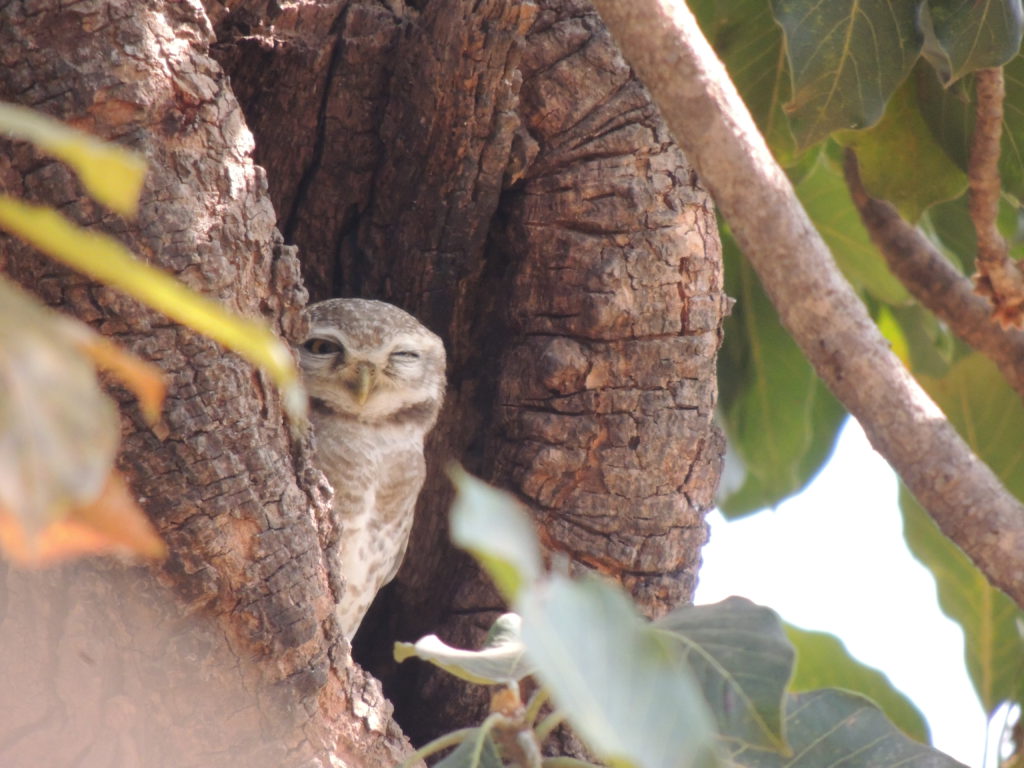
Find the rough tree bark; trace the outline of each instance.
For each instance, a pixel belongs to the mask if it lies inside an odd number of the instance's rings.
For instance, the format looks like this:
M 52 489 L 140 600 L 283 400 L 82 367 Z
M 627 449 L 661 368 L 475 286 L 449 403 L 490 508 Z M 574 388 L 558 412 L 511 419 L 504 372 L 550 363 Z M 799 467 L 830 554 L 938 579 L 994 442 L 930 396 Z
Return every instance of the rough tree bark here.
M 0 173 L 5 189 L 58 203 L 85 223 L 116 231 L 140 254 L 243 312 L 295 334 L 302 299 L 295 246 L 313 299 L 346 294 L 386 298 L 414 312 L 447 339 L 451 394 L 429 450 L 433 472 L 421 502 L 412 548 L 396 583 L 382 594 L 357 641 L 356 656 L 384 680 L 400 723 L 416 741 L 471 720 L 483 704 L 465 688 L 421 666 L 389 664 L 391 641 L 436 632 L 455 644 L 476 645 L 498 609 L 498 597 L 466 558 L 447 544 L 446 511 L 451 496 L 439 468 L 450 457 L 513 490 L 534 510 L 543 541 L 626 584 L 649 615 L 690 598 L 718 472 L 723 440 L 710 421 L 715 399 L 714 361 L 724 308 L 718 245 L 709 199 L 588 4 L 574 0 L 0 3 L 0 97 L 26 103 L 141 149 L 153 165 L 139 222 L 120 223 L 84 200 L 66 171 L 15 146 Z M 19 631 L 24 644 L 44 638 L 35 682 L 43 693 L 34 712 L 8 716 L 0 733 L 0 757 L 68 727 L 60 686 L 42 684 L 56 665 L 105 689 L 95 723 L 110 723 L 129 710 L 159 730 L 140 764 L 217 764 L 276 759 L 281 766 L 324 760 L 332 745 L 349 765 L 383 765 L 402 747 L 376 685 L 350 662 L 329 620 L 330 593 L 314 517 L 324 511 L 324 492 L 304 445 L 289 439 L 275 394 L 262 378 L 214 345 L 4 240 L 0 267 L 144 356 L 162 364 L 172 381 L 167 416 L 172 436 L 161 442 L 133 415 L 127 419 L 123 466 L 175 555 L 153 579 L 146 570 L 100 564 L 66 574 L 29 578 L 8 573 L 5 594 L 25 602 L 40 583 L 54 581 L 54 608 Z M 170 664 L 159 697 L 135 681 L 182 652 L 195 660 L 180 670 Z M 112 627 L 100 651 L 76 646 L 77 622 Z M 132 729 L 112 732 L 102 749 L 119 749 Z M 255 135 L 255 162 L 248 157 L 246 124 Z M 67 754 L 83 754 L 89 743 L 73 742 Z

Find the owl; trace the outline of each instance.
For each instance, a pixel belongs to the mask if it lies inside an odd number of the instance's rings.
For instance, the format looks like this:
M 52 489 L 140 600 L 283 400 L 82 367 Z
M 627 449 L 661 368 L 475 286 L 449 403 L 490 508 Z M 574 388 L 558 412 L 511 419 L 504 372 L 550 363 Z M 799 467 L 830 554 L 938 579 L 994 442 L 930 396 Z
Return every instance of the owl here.
M 298 349 L 300 366 L 310 401 L 310 418 L 314 428 L 315 461 L 334 489 L 333 523 L 341 529 L 338 540 L 340 567 L 346 586 L 336 611 L 342 630 L 349 640 L 353 637 L 377 592 L 395 576 L 408 546 L 416 500 L 425 478 L 424 439 L 436 421 L 444 397 L 446 356 L 442 340 L 405 311 L 381 301 L 357 299 L 332 299 L 308 306 L 309 335 Z

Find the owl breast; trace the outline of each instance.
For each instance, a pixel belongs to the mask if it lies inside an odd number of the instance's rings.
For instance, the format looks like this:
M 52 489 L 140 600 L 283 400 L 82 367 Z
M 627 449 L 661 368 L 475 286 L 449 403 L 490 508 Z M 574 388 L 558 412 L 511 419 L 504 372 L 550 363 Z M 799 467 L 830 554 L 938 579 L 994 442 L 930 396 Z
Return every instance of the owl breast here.
M 384 428 L 356 423 L 329 427 L 316 425 L 317 436 L 316 460 L 334 489 L 335 524 L 341 527 L 339 541 L 341 569 L 346 588 L 337 606 L 337 616 L 346 637 L 352 637 L 378 591 L 394 578 L 406 551 L 412 526 L 416 501 L 427 471 L 423 453 L 423 431 L 407 426 Z
M 444 397 L 446 356 L 442 340 L 408 313 L 385 302 L 360 299 L 332 299 L 307 307 L 310 332 L 297 351 L 305 385 L 311 400 L 317 463 L 334 489 L 330 536 L 329 568 L 345 582 L 343 593 L 337 597 L 336 612 L 344 634 L 352 639 L 378 590 L 394 577 L 404 556 L 412 526 L 415 503 L 425 477 L 424 438 L 435 423 Z

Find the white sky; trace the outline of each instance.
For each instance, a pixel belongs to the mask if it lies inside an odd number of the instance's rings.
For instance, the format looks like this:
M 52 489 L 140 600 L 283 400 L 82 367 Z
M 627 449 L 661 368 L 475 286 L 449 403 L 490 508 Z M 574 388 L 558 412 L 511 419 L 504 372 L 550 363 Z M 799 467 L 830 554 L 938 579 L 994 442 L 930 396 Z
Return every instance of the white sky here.
M 936 747 L 972 768 L 982 767 L 985 748 L 985 718 L 964 667 L 962 634 L 958 626 L 940 612 L 931 575 L 911 555 L 903 542 L 895 476 L 887 464 L 870 446 L 859 425 L 851 418 L 844 427 L 834 456 L 806 491 L 774 509 L 729 524 L 717 511 L 710 516 L 711 540 L 705 548 L 696 603 L 713 603 L 735 593 L 772 608 L 792 624 L 837 635 L 856 658 L 884 672 L 894 685 L 915 702 L 928 721 Z

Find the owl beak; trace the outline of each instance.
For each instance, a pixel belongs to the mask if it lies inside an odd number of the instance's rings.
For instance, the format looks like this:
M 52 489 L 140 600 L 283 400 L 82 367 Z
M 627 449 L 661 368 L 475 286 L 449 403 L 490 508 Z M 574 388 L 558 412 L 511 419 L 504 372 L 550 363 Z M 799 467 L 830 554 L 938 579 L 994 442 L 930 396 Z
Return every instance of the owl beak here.
M 356 374 L 357 372 L 356 387 L 354 393 L 357 403 L 361 406 L 365 404 L 369 396 L 373 391 L 376 379 L 376 369 L 371 363 L 363 362 L 357 365 Z

